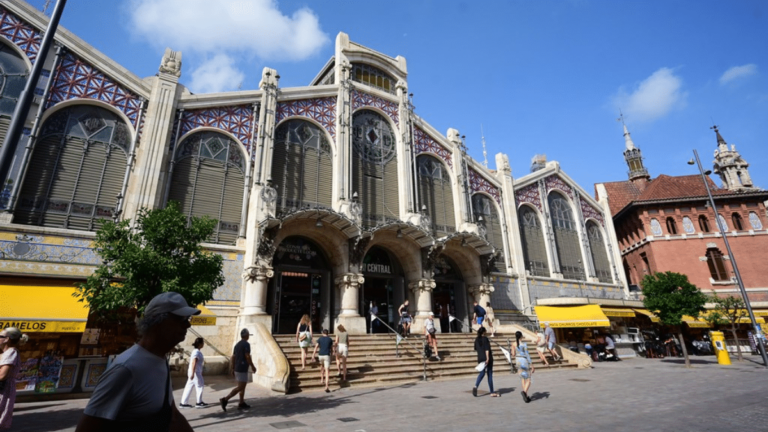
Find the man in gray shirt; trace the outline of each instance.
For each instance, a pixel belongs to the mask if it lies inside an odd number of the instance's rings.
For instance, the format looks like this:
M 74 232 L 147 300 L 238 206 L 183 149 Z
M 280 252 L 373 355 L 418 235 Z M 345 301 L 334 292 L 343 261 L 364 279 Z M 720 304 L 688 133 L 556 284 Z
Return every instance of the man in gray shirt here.
M 547 344 L 547 350 L 552 354 L 554 361 L 559 361 L 560 358 L 556 351 L 556 336 L 554 330 L 550 326 L 549 322 L 545 322 L 545 329 L 544 333 Z
M 166 356 L 177 344 L 184 340 L 191 316 L 199 314 L 200 310 L 189 306 L 179 293 L 165 292 L 152 299 L 145 310 L 144 316 L 138 325 L 140 339 L 138 343 L 119 355 L 101 377 L 77 427 L 76 432 L 108 431 L 113 432 L 132 431 L 151 432 L 170 431 L 192 431 L 191 426 L 174 405 L 168 365 Z

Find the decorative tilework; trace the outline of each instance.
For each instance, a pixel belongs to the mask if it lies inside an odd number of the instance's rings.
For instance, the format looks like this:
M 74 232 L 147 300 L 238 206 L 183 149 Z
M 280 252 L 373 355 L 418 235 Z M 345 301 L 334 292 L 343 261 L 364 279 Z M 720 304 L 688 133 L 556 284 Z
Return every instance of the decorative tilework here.
M 487 193 L 492 196 L 497 203 L 501 206 L 501 200 L 500 193 L 499 189 L 492 185 L 488 180 L 481 176 L 481 175 L 471 168 L 468 169 L 469 177 L 470 187 L 473 193 L 482 191 Z
M 581 211 L 585 221 L 589 218 L 596 220 L 602 225 L 605 226 L 604 221 L 602 213 L 598 210 L 593 207 L 583 199 L 580 198 Z
M 203 127 L 211 127 L 220 129 L 231 133 L 241 141 L 250 154 L 251 144 L 251 132 L 254 116 L 253 105 L 241 105 L 239 106 L 215 107 L 184 111 L 181 120 L 181 129 L 179 133 L 182 136 L 196 128 Z M 171 142 L 175 142 L 175 137 Z
M 16 16 L 6 9 L 0 6 L 0 34 L 20 48 L 26 54 L 30 61 L 34 64 L 42 41 L 41 34 L 34 28 L 21 20 Z
M 223 269 L 223 273 L 225 280 L 224 284 L 215 290 L 213 295 L 213 299 L 219 301 L 240 301 L 240 297 L 242 286 L 242 273 L 244 269 L 243 260 L 244 254 L 237 254 L 225 253 L 220 255 L 224 256 Z
M 447 149 L 438 143 L 429 135 L 417 127 L 414 128 L 415 142 L 415 150 L 417 154 L 428 152 L 432 153 L 438 156 L 451 167 L 452 165 L 452 153 Z
M 335 139 L 336 132 L 335 128 L 336 114 L 336 97 L 326 97 L 310 99 L 281 102 L 277 104 L 276 122 L 279 122 L 288 117 L 293 116 L 301 116 L 313 119 L 322 124 L 332 137 Z
M 0 240 L 0 252 L 5 260 L 9 260 L 57 263 L 62 264 L 101 265 L 101 260 L 91 247 L 91 241 L 83 239 L 63 238 L 48 238 L 40 236 L 17 235 L 15 241 Z
M 386 113 L 395 123 L 399 125 L 399 111 L 398 104 L 383 99 L 379 97 L 357 91 L 353 89 L 351 93 L 352 109 L 353 111 L 359 108 L 370 107 L 374 107 L 380 109 Z
M 543 211 L 538 185 L 537 183 L 534 183 L 519 189 L 515 193 L 515 198 L 518 204 L 523 203 L 529 203 L 534 205 L 539 211 Z
M 137 127 L 140 120 L 139 115 L 141 104 L 139 96 L 127 90 L 95 68 L 68 52 L 62 59 L 54 75 L 53 82 L 46 108 L 49 108 L 59 102 L 77 98 L 93 99 L 105 102 L 123 112 L 130 119 L 132 126 Z
M 568 197 L 572 200 L 574 199 L 574 195 L 573 191 L 570 186 L 566 184 L 563 180 L 556 176 L 550 176 L 545 179 L 545 183 L 548 194 L 552 189 L 557 189 L 567 194 Z

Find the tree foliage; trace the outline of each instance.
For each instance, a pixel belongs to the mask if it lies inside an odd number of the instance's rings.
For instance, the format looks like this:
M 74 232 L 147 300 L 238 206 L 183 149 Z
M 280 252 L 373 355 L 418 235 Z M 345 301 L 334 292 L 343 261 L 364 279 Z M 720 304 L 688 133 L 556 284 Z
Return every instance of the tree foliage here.
M 128 219 L 117 223 L 107 221 L 97 233 L 94 248 L 102 259 L 102 264 L 84 283 L 80 284 L 75 295 L 90 305 L 91 311 L 102 317 L 110 316 L 117 310 L 123 308 L 136 308 L 140 315 L 151 299 L 162 292 L 173 291 L 182 295 L 190 305 L 196 305 L 212 299 L 214 290 L 223 284 L 223 258 L 219 255 L 204 251 L 200 244 L 213 234 L 217 221 L 209 217 L 193 217 L 189 220 L 180 210 L 178 202 L 170 202 L 165 209 L 141 209 L 138 213 L 134 227 Z
M 730 325 L 730 329 L 734 342 L 737 346 L 736 350 L 739 361 L 743 361 L 741 349 L 738 345 L 738 339 L 736 331 L 738 326 L 742 319 L 748 316 L 744 300 L 740 297 L 735 297 L 731 295 L 724 297 L 719 297 L 716 295 L 711 295 L 708 300 L 714 304 L 714 308 L 705 319 L 713 325 Z
M 665 272 L 645 276 L 641 282 L 644 298 L 643 302 L 646 308 L 655 313 L 660 319 L 663 324 L 673 326 L 682 324 L 682 315 L 688 315 L 696 318 L 703 311 L 707 298 L 696 286 L 690 283 L 686 275 L 672 272 Z

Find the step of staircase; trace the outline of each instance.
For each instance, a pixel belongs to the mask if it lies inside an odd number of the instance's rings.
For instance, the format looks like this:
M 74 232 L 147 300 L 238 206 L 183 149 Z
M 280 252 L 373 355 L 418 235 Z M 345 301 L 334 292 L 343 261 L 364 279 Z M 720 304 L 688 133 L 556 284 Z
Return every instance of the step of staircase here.
M 425 367 L 422 355 L 424 337 L 420 335 L 413 335 L 402 341 L 396 350 L 396 339 L 394 334 L 376 334 L 372 335 L 349 335 L 350 346 L 347 361 L 347 381 L 342 381 L 341 377 L 336 377 L 335 358 L 332 358 L 330 388 L 335 389 L 341 388 L 405 384 L 423 380 L 425 373 Z M 474 349 L 474 335 L 467 333 L 438 334 L 438 348 L 441 360 L 431 359 L 426 362 L 426 380 L 437 380 L 467 378 L 476 376 L 477 355 Z M 310 361 L 313 348 L 309 348 L 305 370 L 301 370 L 301 351 L 294 335 L 274 335 L 275 339 L 288 360 L 291 368 L 289 393 L 323 390 L 324 386 L 320 382 L 320 363 Z M 534 344 L 527 343 L 533 364 L 537 371 L 555 370 L 577 368 L 576 364 L 565 361 L 555 362 L 548 354 L 547 359 L 550 364 L 545 366 L 536 353 Z M 498 373 L 511 371 L 510 367 L 498 345 L 492 343 L 495 371 Z M 506 348 L 513 335 L 498 334 L 492 341 Z

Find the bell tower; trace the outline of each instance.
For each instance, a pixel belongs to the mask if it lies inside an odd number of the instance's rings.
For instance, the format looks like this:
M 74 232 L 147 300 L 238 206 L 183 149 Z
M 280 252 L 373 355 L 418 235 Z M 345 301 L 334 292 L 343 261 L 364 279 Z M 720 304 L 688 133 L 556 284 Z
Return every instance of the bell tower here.
M 736 150 L 735 144 L 732 144 L 729 149 L 728 145 L 719 132 L 717 125 L 710 128 L 715 131 L 717 139 L 717 148 L 714 153 L 713 172 L 719 175 L 721 179 L 723 187 L 732 191 L 746 190 L 754 188 L 748 169 L 749 165 Z
M 629 180 L 636 184 L 640 190 L 644 190 L 650 178 L 649 174 L 643 163 L 643 158 L 641 150 L 634 145 L 630 134 L 625 124 L 623 124 L 625 143 L 626 149 L 623 154 L 626 162 L 629 168 L 628 174 Z

